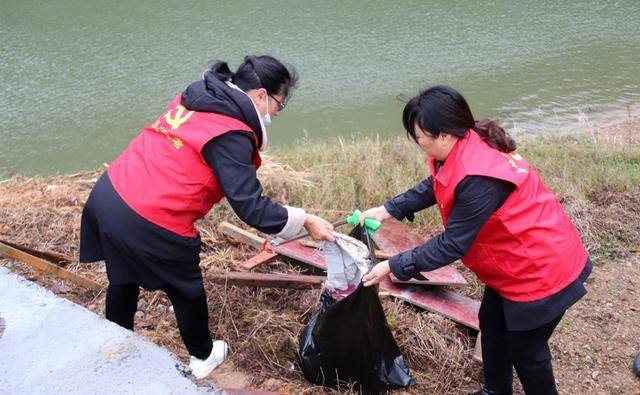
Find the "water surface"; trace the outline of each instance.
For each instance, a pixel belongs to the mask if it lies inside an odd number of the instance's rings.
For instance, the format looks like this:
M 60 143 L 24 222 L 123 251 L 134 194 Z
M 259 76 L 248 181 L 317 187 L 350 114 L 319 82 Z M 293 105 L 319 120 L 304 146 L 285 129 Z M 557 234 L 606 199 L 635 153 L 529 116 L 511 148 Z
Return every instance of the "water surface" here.
M 448 83 L 466 95 L 476 116 L 498 116 L 513 132 L 552 133 L 579 118 L 597 119 L 601 115 L 630 112 L 640 104 L 640 4 L 637 0 L 607 1 L 407 1 L 269 1 L 217 2 L 204 0 L 180 2 L 140 0 L 134 2 L 83 0 L 38 1 L 28 0 L 5 0 L 0 11 L 0 114 L 0 168 L 28 174 L 47 174 L 88 169 L 114 159 L 141 127 L 159 115 L 174 95 L 195 79 L 215 59 L 227 59 L 234 69 L 246 53 L 270 53 L 296 66 L 302 78 L 287 110 L 273 122 L 270 140 L 275 146 L 293 143 L 304 136 L 322 139 L 329 135 L 358 133 L 387 135 L 401 133 L 399 94 L 411 96 L 430 84 Z

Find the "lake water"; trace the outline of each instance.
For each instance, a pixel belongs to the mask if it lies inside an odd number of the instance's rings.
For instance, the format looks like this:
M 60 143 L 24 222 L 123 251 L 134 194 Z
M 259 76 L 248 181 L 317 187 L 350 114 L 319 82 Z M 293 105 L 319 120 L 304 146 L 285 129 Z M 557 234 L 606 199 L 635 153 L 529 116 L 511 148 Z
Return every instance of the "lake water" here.
M 228 60 L 234 69 L 246 53 L 271 54 L 294 65 L 302 78 L 286 111 L 274 120 L 269 141 L 274 145 L 295 144 L 296 139 L 355 133 L 388 135 L 402 133 L 400 118 L 403 104 L 397 97 L 410 97 L 429 84 L 448 83 L 463 92 L 476 116 L 498 116 L 514 133 L 553 133 L 579 118 L 596 119 L 604 115 L 632 113 L 640 103 L 640 1 L 436 1 L 244 1 L 240 2 L 141 0 L 130 2 L 108 0 L 4 0 L 0 12 L 0 169 L 29 174 L 48 174 L 89 169 L 114 159 L 143 126 L 159 115 L 174 95 L 199 76 L 216 59 Z

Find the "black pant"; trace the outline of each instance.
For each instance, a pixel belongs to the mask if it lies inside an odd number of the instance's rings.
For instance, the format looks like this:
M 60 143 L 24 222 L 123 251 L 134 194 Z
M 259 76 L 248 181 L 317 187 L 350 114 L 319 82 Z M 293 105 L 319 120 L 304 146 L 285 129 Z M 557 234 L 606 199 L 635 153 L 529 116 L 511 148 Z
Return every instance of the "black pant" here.
M 194 356 L 200 359 L 206 359 L 212 351 L 212 341 L 208 326 L 208 311 L 205 292 L 203 287 L 201 294 L 195 297 L 186 297 L 174 288 L 168 287 L 162 289 L 168 296 L 173 306 L 181 336 L 190 355 Z M 137 304 L 139 293 L 139 286 L 136 284 L 110 285 L 107 290 L 105 311 L 107 319 L 127 329 L 133 330 L 134 316 L 137 309 Z
M 480 327 L 482 334 L 481 342 L 485 382 L 485 388 L 499 392 L 512 393 L 512 368 L 514 367 L 527 395 L 544 394 L 557 394 L 551 361 L 551 353 L 547 342 L 555 328 L 562 318 L 562 314 L 550 322 L 532 330 L 524 331 L 507 331 L 501 297 L 493 290 L 486 287 L 479 313 Z

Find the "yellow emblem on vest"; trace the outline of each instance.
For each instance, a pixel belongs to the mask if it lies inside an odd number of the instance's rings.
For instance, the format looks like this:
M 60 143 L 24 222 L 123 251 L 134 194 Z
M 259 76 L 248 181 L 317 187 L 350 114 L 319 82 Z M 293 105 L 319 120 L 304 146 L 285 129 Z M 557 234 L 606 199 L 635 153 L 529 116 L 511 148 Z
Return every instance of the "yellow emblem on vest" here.
M 512 167 L 513 168 L 517 170 L 517 172 L 522 173 L 528 173 L 528 170 L 524 168 L 519 167 L 516 161 L 520 161 L 523 160 L 522 156 L 516 153 L 517 152 L 505 153 L 501 152 L 502 155 L 507 158 L 507 160 Z
M 161 126 L 159 120 L 158 120 L 151 126 L 154 131 L 159 133 L 163 135 L 171 142 L 175 149 L 179 149 L 183 147 L 183 141 L 179 138 L 172 135 L 164 128 Z
M 188 111 L 185 115 L 184 112 L 187 109 L 181 105 L 176 106 L 176 112 L 174 117 L 172 119 L 171 114 L 172 110 L 169 110 L 164 116 L 166 122 L 171 126 L 171 130 L 176 130 L 185 122 L 191 117 L 194 111 Z

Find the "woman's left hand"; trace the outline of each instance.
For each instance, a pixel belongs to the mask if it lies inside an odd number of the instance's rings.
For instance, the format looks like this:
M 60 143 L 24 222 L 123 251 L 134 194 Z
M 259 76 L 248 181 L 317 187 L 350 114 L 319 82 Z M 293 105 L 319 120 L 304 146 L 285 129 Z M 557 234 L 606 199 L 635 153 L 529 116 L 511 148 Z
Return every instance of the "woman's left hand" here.
M 392 217 L 383 205 L 377 207 L 371 208 L 367 210 L 360 216 L 359 220 L 361 225 L 363 225 L 366 218 L 372 218 L 380 222 L 382 222 L 388 219 L 392 218 Z
M 389 260 L 383 261 L 374 266 L 372 270 L 367 274 L 363 278 L 365 288 L 366 287 L 380 283 L 383 279 L 389 275 L 391 271 L 389 265 Z

